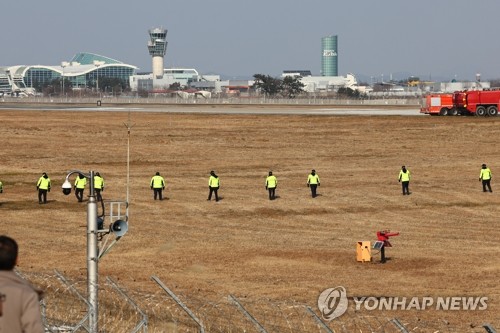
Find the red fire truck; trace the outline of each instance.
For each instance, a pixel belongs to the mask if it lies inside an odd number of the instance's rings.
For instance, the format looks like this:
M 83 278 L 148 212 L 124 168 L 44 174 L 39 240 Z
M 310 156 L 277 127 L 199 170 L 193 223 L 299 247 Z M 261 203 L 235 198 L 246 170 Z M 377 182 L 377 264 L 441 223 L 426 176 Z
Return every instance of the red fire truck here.
M 478 116 L 497 116 L 500 105 L 500 90 L 483 90 L 479 91 L 461 91 L 453 93 L 453 105 L 460 114 L 470 114 Z
M 453 94 L 430 94 L 425 97 L 422 102 L 422 106 L 420 112 L 425 114 L 445 116 L 446 115 L 457 115 L 457 110 L 453 106 Z

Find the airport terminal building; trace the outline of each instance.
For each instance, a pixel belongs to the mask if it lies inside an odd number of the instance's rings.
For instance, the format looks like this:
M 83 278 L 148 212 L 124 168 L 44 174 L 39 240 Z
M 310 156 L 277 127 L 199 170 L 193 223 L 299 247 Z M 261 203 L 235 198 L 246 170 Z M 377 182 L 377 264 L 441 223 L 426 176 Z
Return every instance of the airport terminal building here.
M 130 80 L 129 85 L 132 91 L 138 91 L 161 92 L 169 89 L 172 84 L 176 83 L 183 87 L 189 87 L 201 82 L 215 82 L 220 81 L 220 75 L 201 75 L 195 68 L 169 68 L 167 69 L 163 69 L 163 75 L 159 78 L 153 73 L 147 73 L 134 75 L 130 76 Z
M 137 67 L 111 58 L 91 53 L 78 53 L 68 62 L 63 62 L 58 66 L 34 65 L 21 65 L 6 67 L 0 67 L 0 92 L 7 93 L 13 93 L 31 95 L 35 93 L 35 88 L 49 84 L 54 80 L 64 78 L 65 81 L 70 81 L 73 89 L 82 89 L 92 87 L 98 87 L 99 78 L 117 78 L 128 84 L 129 78 L 135 74 Z

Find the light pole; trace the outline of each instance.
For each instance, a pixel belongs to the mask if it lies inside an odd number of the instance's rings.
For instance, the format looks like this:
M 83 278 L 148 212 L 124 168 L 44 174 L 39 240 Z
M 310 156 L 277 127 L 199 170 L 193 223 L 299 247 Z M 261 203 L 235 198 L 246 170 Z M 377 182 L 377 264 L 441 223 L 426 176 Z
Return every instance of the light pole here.
M 62 96 L 66 95 L 65 94 L 64 91 L 65 89 L 64 80 L 65 74 L 64 76 L 64 71 L 65 67 L 66 67 L 70 64 L 67 62 L 63 62 L 61 63 L 62 71 L 62 79 L 61 83 L 62 87 Z
M 98 216 L 94 182 L 94 171 L 89 171 L 89 173 L 85 173 L 78 170 L 73 170 L 68 173 L 62 187 L 63 195 L 69 195 L 72 189 L 72 185 L 68 178 L 73 174 L 78 174 L 87 178 L 90 184 L 90 190 L 89 199 L 87 205 L 87 267 L 88 301 L 88 333 L 98 333 L 98 266 L 99 260 L 128 230 L 128 202 L 125 202 L 126 212 L 124 216 L 121 212 L 122 209 L 120 205 L 124 202 L 118 201 L 110 201 L 110 205 L 109 218 L 119 218 L 109 225 L 109 230 L 99 230 L 98 221 L 102 223 L 103 228 L 105 215 Z M 112 233 L 117 237 L 110 245 L 103 249 L 99 250 L 98 235 L 101 239 L 103 234 L 109 234 Z M 117 211 L 113 211 L 114 206 Z
M 90 190 L 89 199 L 87 205 L 87 271 L 88 293 L 88 299 L 89 307 L 88 311 L 89 317 L 89 333 L 97 333 L 98 315 L 98 250 L 97 237 L 98 233 L 97 224 L 97 205 L 94 187 L 94 171 L 91 171 L 87 174 L 77 170 L 68 172 L 66 179 L 62 186 L 63 192 L 66 195 L 70 195 L 72 186 L 68 178 L 73 174 L 77 173 L 86 177 L 90 182 Z
M 94 62 L 93 63 L 96 68 L 96 77 L 97 75 L 96 84 L 96 88 L 99 93 L 99 97 L 100 96 L 99 85 L 99 74 L 98 69 L 100 66 L 105 64 L 105 62 L 104 61 L 100 61 L 94 60 Z

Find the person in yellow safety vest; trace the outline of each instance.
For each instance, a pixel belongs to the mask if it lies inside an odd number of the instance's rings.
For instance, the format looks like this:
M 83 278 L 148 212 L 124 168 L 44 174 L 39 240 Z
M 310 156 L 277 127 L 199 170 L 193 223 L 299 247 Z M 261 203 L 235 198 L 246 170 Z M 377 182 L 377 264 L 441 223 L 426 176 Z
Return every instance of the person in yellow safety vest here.
M 486 164 L 482 164 L 482 168 L 480 172 L 479 181 L 482 181 L 483 191 L 483 192 L 487 192 L 487 189 L 485 188 L 488 188 L 489 192 L 492 192 L 491 186 L 490 182 L 492 177 L 491 172 L 491 171 L 487 166 Z
M 150 187 L 154 192 L 154 200 L 158 200 L 157 199 L 158 196 L 159 200 L 163 200 L 162 196 L 162 192 L 165 188 L 165 183 L 164 179 L 160 174 L 159 172 L 156 172 L 155 176 L 153 176 L 150 183 Z
M 44 172 L 38 181 L 36 187 L 38 191 L 38 196 L 39 204 L 46 204 L 47 202 L 47 192 L 50 192 L 51 187 L 51 183 L 50 179 L 47 174 L 47 173 Z
M 273 175 L 272 171 L 269 171 L 268 177 L 266 179 L 265 187 L 267 191 L 268 189 L 269 195 L 269 200 L 274 200 L 275 198 L 275 190 L 278 184 L 276 176 Z
M 398 182 L 401 182 L 402 186 L 402 194 L 405 195 L 410 195 L 409 188 L 409 184 L 411 176 L 410 173 L 409 169 L 408 169 L 403 165 L 400 171 L 398 179 Z
M 85 187 L 87 183 L 87 179 L 83 174 L 79 174 L 75 180 L 74 186 L 75 194 L 75 195 L 78 200 L 78 202 L 82 202 L 83 200 L 83 196 Z
M 208 184 L 209 188 L 209 195 L 207 201 L 210 201 L 213 193 L 215 194 L 215 199 L 217 203 L 219 200 L 218 194 L 218 190 L 220 186 L 220 180 L 218 176 L 217 176 L 213 170 L 212 172 L 211 170 Z
M 320 186 L 320 180 L 318 174 L 315 173 L 317 172 L 313 169 L 309 175 L 307 181 L 307 186 L 310 187 L 312 195 L 312 198 L 315 198 L 317 195 L 316 190 L 317 192 L 317 187 Z
M 102 201 L 101 191 L 102 193 L 104 190 L 104 180 L 101 176 L 99 172 L 96 172 L 94 176 L 94 188 L 96 196 L 96 200 L 98 201 Z

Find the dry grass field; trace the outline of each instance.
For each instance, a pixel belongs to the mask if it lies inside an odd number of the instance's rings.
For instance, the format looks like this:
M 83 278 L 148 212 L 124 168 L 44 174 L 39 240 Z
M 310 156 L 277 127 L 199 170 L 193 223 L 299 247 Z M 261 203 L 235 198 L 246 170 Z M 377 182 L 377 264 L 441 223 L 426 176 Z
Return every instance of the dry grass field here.
M 361 311 L 362 315 L 447 322 L 461 332 L 482 332 L 481 325 L 487 322 L 500 329 L 500 260 L 499 201 L 500 149 L 500 118 L 375 116 L 319 116 L 183 114 L 155 112 L 132 113 L 129 117 L 133 126 L 130 138 L 130 207 L 129 232 L 102 260 L 99 267 L 101 276 L 110 276 L 132 291 L 154 289 L 149 276 L 156 275 L 176 291 L 208 300 L 231 294 L 244 298 L 307 303 L 317 312 L 317 296 L 326 288 L 345 286 L 349 296 L 488 296 L 488 309 L 484 311 Z M 126 199 L 127 112 L 4 111 L 0 112 L 0 137 L 1 147 L 0 179 L 4 184 L 4 193 L 0 194 L 0 234 L 7 234 L 18 240 L 21 250 L 18 270 L 25 272 L 52 272 L 55 268 L 76 279 L 86 277 L 86 204 L 77 202 L 73 194 L 64 197 L 60 189 L 68 170 L 99 171 L 106 181 L 104 199 Z M 356 261 L 356 241 L 376 240 L 376 230 L 400 230 L 387 254 L 391 259 L 386 263 L 360 263 Z M 157 170 L 167 179 L 166 200 L 155 202 L 148 183 Z M 53 180 L 48 205 L 39 205 L 35 184 L 43 171 Z M 207 202 L 209 170 L 215 170 L 221 179 L 220 202 Z M 493 193 L 483 193 L 478 179 L 481 163 L 488 163 L 493 173 Z M 411 196 L 402 196 L 397 177 L 403 163 L 412 171 Z M 314 167 L 321 178 L 320 196 L 312 200 L 306 184 L 307 175 Z M 270 169 L 278 178 L 277 200 L 269 201 L 263 182 Z

